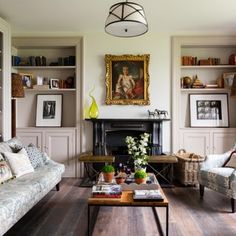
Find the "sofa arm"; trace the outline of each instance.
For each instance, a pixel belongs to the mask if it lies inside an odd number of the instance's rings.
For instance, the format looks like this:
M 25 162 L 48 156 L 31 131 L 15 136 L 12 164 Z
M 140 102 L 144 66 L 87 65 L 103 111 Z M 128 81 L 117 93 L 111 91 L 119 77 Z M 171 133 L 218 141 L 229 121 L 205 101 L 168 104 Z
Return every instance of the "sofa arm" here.
M 229 157 L 232 151 L 231 150 L 223 154 L 213 154 L 207 155 L 205 160 L 206 161 L 202 162 L 200 169 L 204 169 L 205 170 L 213 168 L 222 167 L 226 161 Z

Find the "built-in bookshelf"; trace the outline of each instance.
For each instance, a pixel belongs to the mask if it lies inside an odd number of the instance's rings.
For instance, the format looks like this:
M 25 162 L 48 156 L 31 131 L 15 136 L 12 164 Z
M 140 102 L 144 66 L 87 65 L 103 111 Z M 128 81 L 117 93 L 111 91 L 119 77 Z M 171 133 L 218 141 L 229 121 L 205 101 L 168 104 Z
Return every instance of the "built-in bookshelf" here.
M 76 163 L 76 157 L 80 151 L 80 119 L 81 115 L 80 111 L 81 101 L 81 68 L 82 38 L 76 37 L 14 37 L 12 40 L 12 72 L 20 74 L 24 84 L 24 74 L 30 78 L 31 83 L 25 84 L 25 98 L 17 98 L 17 110 L 16 114 L 17 120 L 17 128 L 16 133 L 21 139 L 24 144 L 34 143 L 40 150 L 47 152 L 50 157 L 54 160 L 63 163 L 66 167 L 65 177 L 81 177 L 83 169 L 83 167 Z M 61 127 L 36 127 L 37 95 L 56 95 L 62 94 L 62 122 Z M 49 82 L 56 79 L 57 83 L 55 87 L 51 82 Z
M 199 37 L 173 37 L 172 46 L 172 91 L 173 97 L 172 101 L 173 107 L 172 113 L 173 121 L 172 129 L 173 135 L 173 151 L 177 151 L 181 148 L 204 155 L 210 153 L 218 153 L 227 150 L 236 140 L 236 106 L 235 97 L 231 97 L 231 91 L 229 86 L 223 75 L 226 73 L 236 73 L 236 65 L 232 65 L 232 61 L 229 61 L 229 58 L 236 53 L 236 37 Z M 190 94 L 218 94 L 222 93 L 228 93 L 229 113 L 229 128 L 200 128 L 192 128 L 190 120 L 190 109 L 189 98 Z M 198 78 L 198 83 L 200 80 L 200 86 L 195 89 L 193 85 L 196 77 Z M 186 86 L 183 82 L 184 77 L 190 78 L 190 83 Z
M 17 109 L 17 128 L 35 127 L 35 115 L 31 115 L 36 113 L 36 94 L 56 94 L 60 93 L 63 94 L 63 104 L 62 127 L 76 127 L 76 122 L 78 113 L 77 104 L 81 101 L 77 99 L 79 91 L 79 86 L 80 80 L 79 76 L 80 70 L 79 60 L 77 60 L 78 44 L 70 44 L 71 40 L 62 40 L 62 38 L 12 38 L 12 72 L 21 74 L 22 76 L 26 75 L 30 75 L 31 81 L 30 86 L 25 86 L 25 98 L 16 100 L 18 104 Z M 58 82 L 57 87 L 50 87 L 50 80 L 57 80 Z M 19 112 L 26 106 L 29 108 L 23 113 Z M 40 85 L 38 78 L 41 79 Z M 68 83 L 68 79 L 70 79 L 70 84 Z

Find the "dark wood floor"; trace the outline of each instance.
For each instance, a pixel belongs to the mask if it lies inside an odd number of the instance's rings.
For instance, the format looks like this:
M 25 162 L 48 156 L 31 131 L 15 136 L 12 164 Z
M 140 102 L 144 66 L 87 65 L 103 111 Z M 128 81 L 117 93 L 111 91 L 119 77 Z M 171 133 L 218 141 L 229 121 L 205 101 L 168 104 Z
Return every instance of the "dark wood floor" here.
M 68 178 L 70 179 L 63 179 L 60 192 L 52 191 L 43 199 L 13 227 L 6 235 L 7 236 L 62 236 L 85 236 L 87 231 L 87 211 L 86 200 L 90 193 L 90 188 L 79 188 L 79 180 Z M 164 189 L 170 203 L 170 225 L 169 236 L 196 236 L 200 235 L 209 236 L 236 236 L 236 214 L 231 214 L 230 200 L 221 195 L 210 190 L 206 190 L 204 200 L 200 200 L 197 188 L 187 187 L 177 187 L 170 189 Z M 93 236 L 103 236 L 107 235 L 118 236 L 145 236 L 159 235 L 151 209 L 147 208 L 115 208 L 107 207 L 100 209 L 94 231 Z M 165 224 L 164 210 L 158 210 L 162 223 Z

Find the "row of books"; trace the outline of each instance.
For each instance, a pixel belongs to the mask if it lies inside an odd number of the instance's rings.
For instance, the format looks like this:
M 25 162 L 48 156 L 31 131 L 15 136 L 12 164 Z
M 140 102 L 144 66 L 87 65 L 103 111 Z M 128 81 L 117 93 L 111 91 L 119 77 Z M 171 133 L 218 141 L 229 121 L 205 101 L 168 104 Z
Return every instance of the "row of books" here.
M 220 65 L 220 58 L 214 58 L 210 57 L 207 59 L 200 59 L 199 61 L 197 57 L 187 56 L 182 56 L 181 61 L 182 59 L 182 65 L 185 66 L 203 65 Z
M 120 185 L 94 185 L 92 188 L 92 196 L 95 198 L 121 198 L 122 193 L 122 189 Z M 163 201 L 164 199 L 159 189 L 155 189 L 157 190 L 134 190 L 133 196 L 134 202 L 135 200 L 138 201 L 145 200 L 145 201 L 149 200 L 156 201 Z
M 21 57 L 12 55 L 12 66 L 47 66 L 47 58 L 44 56 L 31 56 L 26 59 L 22 59 Z M 75 66 L 76 61 L 75 56 L 74 56 L 63 57 L 65 58 L 59 57 L 56 62 L 52 62 L 48 65 L 51 66 Z

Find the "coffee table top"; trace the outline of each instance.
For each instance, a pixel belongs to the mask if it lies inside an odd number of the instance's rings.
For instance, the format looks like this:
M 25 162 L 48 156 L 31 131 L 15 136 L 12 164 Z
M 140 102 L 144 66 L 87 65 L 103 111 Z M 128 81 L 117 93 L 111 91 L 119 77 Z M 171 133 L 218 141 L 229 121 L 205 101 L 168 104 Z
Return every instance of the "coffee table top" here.
M 156 184 L 157 183 L 158 188 L 160 191 L 164 199 L 163 201 L 158 201 L 147 199 L 149 200 L 140 200 L 142 201 L 135 200 L 134 202 L 133 197 L 133 190 L 122 190 L 122 193 L 121 198 L 100 198 L 92 197 L 88 198 L 88 203 L 89 205 L 100 206 L 160 206 L 167 206 L 169 202 L 164 193 L 161 187 L 156 179 L 155 180 Z M 145 185 L 143 184 L 142 184 L 143 186 Z

